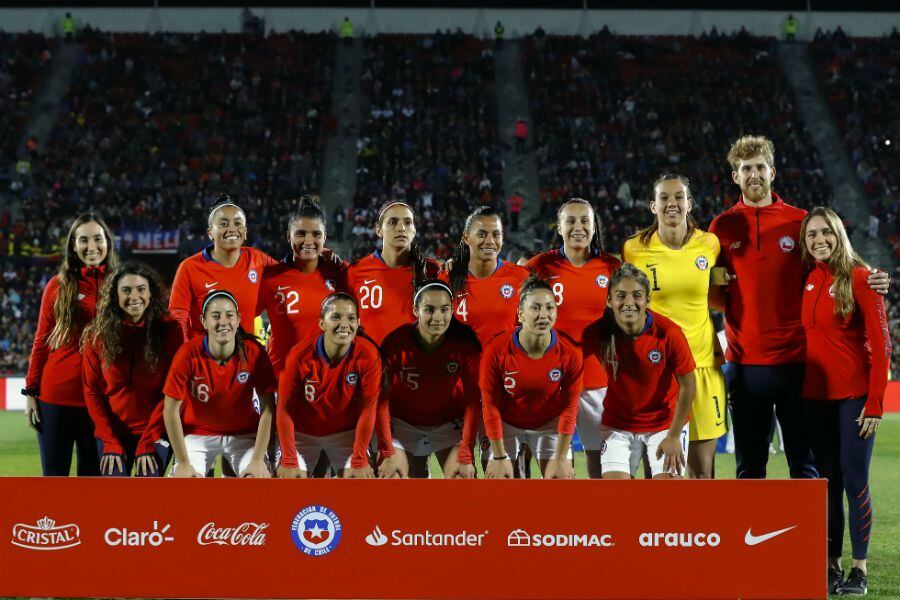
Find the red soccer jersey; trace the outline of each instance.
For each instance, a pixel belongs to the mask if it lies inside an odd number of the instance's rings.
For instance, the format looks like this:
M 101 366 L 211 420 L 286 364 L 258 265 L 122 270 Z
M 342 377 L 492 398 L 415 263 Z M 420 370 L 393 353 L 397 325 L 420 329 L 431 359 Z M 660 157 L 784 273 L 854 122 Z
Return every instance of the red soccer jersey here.
M 57 405 L 77 407 L 85 407 L 82 382 L 82 356 L 79 350 L 80 339 L 84 329 L 94 316 L 95 306 L 106 271 L 105 265 L 95 268 L 83 267 L 77 272 L 76 313 L 74 327 L 67 344 L 55 349 L 50 348 L 48 339 L 56 323 L 53 309 L 59 290 L 59 282 L 55 276 L 48 282 L 43 292 L 38 323 L 26 378 L 26 388 L 44 402 Z
M 881 417 L 883 413 L 883 399 L 886 388 L 891 352 L 891 339 L 886 317 L 883 297 L 870 289 L 867 283 L 868 271 L 863 267 L 855 267 L 852 272 L 853 296 L 857 307 L 848 319 L 834 315 L 834 280 L 826 263 L 817 262 L 816 267 L 807 277 L 802 307 L 802 321 L 806 336 L 806 364 L 802 397 L 818 400 L 837 400 L 867 396 L 865 416 Z
M 441 425 L 457 419 L 463 419 L 462 440 L 458 455 L 458 462 L 469 465 L 473 462 L 471 449 L 474 444 L 480 410 L 480 394 L 478 376 L 481 348 L 474 334 L 460 326 L 451 326 L 442 345 L 430 353 L 422 347 L 417 331 L 417 324 L 411 323 L 400 327 L 386 337 L 381 348 L 386 382 L 379 406 L 377 427 L 379 440 L 383 454 L 390 451 L 390 417 L 395 417 L 415 426 L 430 427 Z
M 276 261 L 263 252 L 252 247 L 242 247 L 239 260 L 232 268 L 225 267 L 213 259 L 211 253 L 213 247 L 209 245 L 206 249 L 182 261 L 176 273 L 171 292 L 169 307 L 170 313 L 182 326 L 186 339 L 203 336 L 205 332 L 200 321 L 202 303 L 207 294 L 213 290 L 227 290 L 237 299 L 241 316 L 241 325 L 246 332 L 253 334 L 259 289 L 264 270 L 267 266 L 277 264 Z
M 673 321 L 661 315 L 647 311 L 647 321 L 643 332 L 633 341 L 620 334 L 615 336 L 617 368 L 607 364 L 609 383 L 601 422 L 608 427 L 635 433 L 654 432 L 668 428 L 671 424 L 679 387 L 675 375 L 683 375 L 695 370 L 695 365 L 691 351 L 683 332 Z M 616 327 L 609 312 L 605 317 L 592 324 L 585 332 L 583 350 L 586 355 L 600 356 L 599 338 L 603 327 Z
M 297 452 L 295 444 L 295 430 L 307 435 L 322 436 L 355 429 L 354 449 L 351 464 L 353 468 L 361 468 L 367 462 L 367 449 L 373 432 L 378 398 L 381 385 L 381 364 L 377 347 L 363 337 L 357 337 L 346 355 L 335 363 L 329 363 L 324 352 L 324 336 L 296 346 L 288 355 L 278 388 L 277 424 L 282 453 L 282 464 L 294 468 L 298 466 Z
M 183 402 L 183 427 L 185 435 L 240 435 L 255 434 L 258 427 L 259 407 L 254 405 L 253 390 L 260 394 L 270 394 L 276 391 L 277 383 L 268 357 L 260 343 L 250 340 L 244 342 L 246 358 L 242 359 L 236 352 L 224 365 L 220 365 L 208 349 L 207 336 L 193 338 L 184 344 L 174 357 L 164 388 L 165 395 Z
M 266 268 L 261 282 L 256 314 L 266 311 L 271 325 L 271 336 L 266 346 L 275 372 L 279 374 L 290 351 L 295 345 L 313 339 L 321 333 L 318 323 L 323 299 L 336 291 L 342 291 L 347 264 L 335 265 L 320 259 L 319 267 L 311 273 L 304 273 L 296 267 L 291 256 L 284 261 Z
M 573 266 L 561 249 L 541 253 L 529 260 L 526 266 L 543 279 L 549 280 L 556 298 L 558 310 L 555 328 L 564 333 L 580 344 L 585 328 L 602 315 L 606 307 L 609 282 L 613 273 L 622 264 L 620 260 L 605 252 L 594 256 L 582 267 Z M 584 389 L 594 389 L 607 387 L 606 373 L 595 357 L 588 357 L 584 364 Z
M 521 327 L 495 337 L 483 351 L 480 369 L 480 384 L 486 433 L 491 440 L 502 439 L 502 422 L 523 429 L 536 429 L 559 417 L 558 430 L 561 434 L 574 434 L 580 393 L 582 389 L 583 363 L 581 353 L 577 345 L 566 336 L 553 331 L 551 343 L 543 357 L 536 359 L 530 358 L 520 344 L 518 337 Z
M 517 325 L 518 292 L 524 280 L 528 275 L 527 268 L 499 259 L 497 269 L 488 277 L 480 279 L 469 273 L 466 279 L 465 289 L 456 295 L 455 315 L 458 320 L 467 325 L 475 332 L 481 345 L 485 345 L 497 334 L 509 330 Z M 440 278 L 449 283 L 449 273 L 443 272 Z
M 95 426 L 95 435 L 102 440 L 105 453 L 123 453 L 122 440 L 128 435 L 140 435 L 136 455 L 154 452 L 154 443 L 166 433 L 163 418 L 163 387 L 172 359 L 183 343 L 183 336 L 180 324 L 170 319 L 162 323 L 162 345 L 156 368 L 151 368 L 144 359 L 144 349 L 146 345 L 146 323 L 124 323 L 120 340 L 122 351 L 114 362 L 106 365 L 102 356 L 102 340 L 85 346 L 83 354 L 83 381 L 86 404 Z
M 745 365 L 777 365 L 804 362 L 804 335 L 800 320 L 804 271 L 799 244 L 800 227 L 806 211 L 785 203 L 773 193 L 773 204 L 760 208 L 748 206 L 742 198 L 732 207 L 713 220 L 709 230 L 719 238 L 721 246 L 719 264 L 738 276 L 727 288 L 726 318 L 727 360 Z
M 387 334 L 402 325 L 413 321 L 413 271 L 411 266 L 390 268 L 381 257 L 380 250 L 375 252 L 351 264 L 347 272 L 348 288 L 358 301 L 360 322 L 367 336 L 380 345 Z M 427 259 L 426 275 L 429 279 L 436 277 L 440 266 L 431 259 Z

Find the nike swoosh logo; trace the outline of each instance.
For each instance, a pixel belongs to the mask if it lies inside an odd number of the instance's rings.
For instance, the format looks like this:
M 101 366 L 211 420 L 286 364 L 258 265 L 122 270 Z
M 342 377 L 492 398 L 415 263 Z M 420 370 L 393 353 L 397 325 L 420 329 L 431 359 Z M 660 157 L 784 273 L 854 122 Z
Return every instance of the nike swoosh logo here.
M 278 291 L 282 291 L 290 288 L 291 287 L 290 285 L 286 286 L 280 286 L 280 284 L 277 288 Z
M 758 536 L 754 536 L 751 532 L 752 528 L 748 528 L 744 540 L 746 545 L 751 546 L 757 545 L 796 528 L 796 526 L 789 527 Z
M 718 427 L 724 424 L 724 421 L 720 421 L 715 424 L 716 427 Z
M 374 279 L 371 279 L 373 280 L 364 280 L 364 285 L 369 285 L 374 282 L 378 280 Z
M 657 266 L 658 263 L 646 263 L 646 267 L 650 268 L 651 267 Z
M 204 284 L 207 289 L 208 289 L 218 284 L 219 283 L 217 280 L 216 282 L 210 283 L 206 283 Z
M 556 279 L 560 277 L 559 275 L 553 275 L 548 278 L 551 280 Z
M 517 374 L 518 372 L 519 371 L 515 371 L 509 372 L 511 371 L 506 371 L 505 374 L 506 376 L 511 375 Z

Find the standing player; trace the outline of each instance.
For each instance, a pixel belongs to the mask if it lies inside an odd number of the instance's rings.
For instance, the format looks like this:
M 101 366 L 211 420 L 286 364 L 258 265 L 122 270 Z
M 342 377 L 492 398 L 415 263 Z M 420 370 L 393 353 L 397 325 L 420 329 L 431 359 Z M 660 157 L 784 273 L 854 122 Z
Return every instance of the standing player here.
M 718 237 L 721 245 L 720 263 L 735 278 L 726 289 L 725 307 L 727 348 L 726 383 L 731 404 L 735 441 L 737 478 L 765 478 L 773 409 L 782 427 L 786 456 L 792 478 L 815 478 L 817 474 L 803 422 L 801 403 L 805 338 L 800 318 L 805 271 L 798 246 L 801 222 L 807 212 L 785 203 L 770 189 L 775 176 L 773 143 L 763 136 L 744 136 L 735 142 L 728 154 L 734 183 L 741 188 L 741 196 L 736 204 L 713 220 L 709 231 Z M 887 293 L 889 278 L 884 272 L 870 275 L 869 285 L 880 294 Z M 775 276 L 779 286 L 771 286 Z
M 77 456 L 77 475 L 82 476 L 99 475 L 99 461 L 94 434 L 94 427 L 85 404 L 82 382 L 82 356 L 79 350 L 79 342 L 84 329 L 94 316 L 96 302 L 107 271 L 116 267 L 117 259 L 111 232 L 100 216 L 94 213 L 83 213 L 76 218 L 68 233 L 58 274 L 48 281 L 43 293 L 38 324 L 26 379 L 26 387 L 22 392 L 26 398 L 26 417 L 30 426 L 37 431 L 44 476 L 69 476 L 74 445 Z
M 497 334 L 508 330 L 516 325 L 517 302 L 516 293 L 528 275 L 528 269 L 498 258 L 503 246 L 503 227 L 499 213 L 487 205 L 476 209 L 467 217 L 461 242 L 457 245 L 450 263 L 449 274 L 443 273 L 441 278 L 448 282 L 456 300 L 455 313 L 457 319 L 472 328 L 483 347 Z
M 531 275 L 524 283 L 519 296 L 518 319 L 522 325 L 511 332 L 499 335 L 484 348 L 479 375 L 486 432 L 491 444 L 492 456 L 486 472 L 487 478 L 513 478 L 513 466 L 507 451 L 518 453 L 520 444 L 528 443 L 537 459 L 544 479 L 574 478 L 574 468 L 570 461 L 569 454 L 579 407 L 579 394 L 582 388 L 583 361 L 578 346 L 566 336 L 553 329 L 557 314 L 556 300 L 550 284 Z
M 603 445 L 603 479 L 633 479 L 641 457 L 646 455 L 653 479 L 681 478 L 688 453 L 686 424 L 695 395 L 694 366 L 691 350 L 683 333 L 677 324 L 665 317 L 647 310 L 651 292 L 648 277 L 633 265 L 625 263 L 612 276 L 608 303 L 610 310 L 585 331 L 583 346 L 585 355 L 597 356 L 609 374 L 609 388 L 605 399 L 601 430 Z
M 173 357 L 184 341 L 179 324 L 170 318 L 166 307 L 165 288 L 158 274 L 143 263 L 127 262 L 115 269 L 104 283 L 95 318 L 86 330 L 82 340 L 84 393 L 87 406 L 95 427 L 101 474 L 108 476 L 128 476 L 134 467 L 136 476 L 162 476 L 171 454 L 168 443 L 162 443 L 165 431 L 163 419 L 163 385 Z
M 601 237 L 599 220 L 589 202 L 578 198 L 573 198 L 561 205 L 558 211 L 558 233 L 562 239 L 561 249 L 544 252 L 530 259 L 526 265 L 541 278 L 549 281 L 558 307 L 557 329 L 580 344 L 584 330 L 603 311 L 606 304 L 610 277 L 622 262 L 604 251 Z M 602 474 L 599 429 L 607 383 L 606 373 L 595 357 L 588 357 L 584 362 L 584 378 L 578 415 L 578 432 L 585 451 L 588 473 L 591 478 L 600 478 Z
M 243 246 L 247 239 L 247 221 L 244 211 L 224 193 L 208 215 L 208 235 L 213 243 L 202 251 L 184 260 L 177 270 L 173 284 L 169 306 L 171 314 L 182 326 L 186 339 L 204 336 L 205 330 L 199 317 L 201 305 L 210 291 L 222 289 L 230 290 L 244 310 L 241 325 L 246 333 L 254 331 L 254 311 L 257 306 L 259 284 L 265 267 L 277 263 L 265 253 L 254 248 Z
M 208 293 L 201 306 L 200 320 L 207 334 L 187 341 L 175 355 L 164 388 L 165 399 L 164 414 L 165 424 L 175 457 L 173 477 L 201 477 L 210 470 L 219 454 L 230 464 L 234 472 L 244 477 L 270 477 L 270 472 L 265 463 L 265 455 L 270 435 L 274 406 L 274 393 L 277 384 L 268 356 L 255 338 L 244 330 L 238 302 L 229 291 L 221 290 Z M 253 390 L 259 396 L 259 405 L 254 407 Z
M 326 237 L 325 216 L 319 204 L 309 196 L 303 196 L 296 211 L 289 219 L 288 237 L 292 251 L 282 262 L 266 268 L 260 285 L 257 314 L 266 311 L 272 328 L 267 348 L 276 375 L 281 372 L 287 355 L 296 344 L 310 340 L 321 333 L 318 324 L 322 300 L 343 285 L 347 264 L 343 262 L 337 264 L 322 257 Z
M 663 174 L 654 183 L 650 211 L 656 216 L 653 224 L 625 242 L 621 258 L 627 263 L 631 263 L 646 274 L 652 286 L 654 313 L 669 318 L 681 328 L 689 343 L 695 365 L 696 394 L 691 405 L 690 430 L 690 451 L 688 455 L 688 475 L 693 478 L 709 479 L 714 477 L 715 452 L 718 438 L 726 433 L 725 416 L 725 385 L 721 367 L 723 357 L 717 342 L 710 314 L 709 298 L 711 269 L 716 263 L 720 250 L 719 242 L 715 235 L 698 229 L 690 214 L 693 204 L 688 179 L 682 175 Z
M 367 449 L 372 436 L 381 381 L 381 363 L 376 346 L 366 338 L 357 335 L 359 323 L 356 301 L 349 294 L 335 292 L 322 302 L 319 324 L 322 333 L 318 338 L 296 345 L 288 355 L 278 386 L 277 425 L 282 454 L 278 478 L 303 478 L 316 467 L 323 452 L 338 471 L 338 476 L 349 478 L 374 478 L 374 471 L 368 462 Z M 394 454 L 389 448 L 385 454 Z
M 414 312 L 418 321 L 400 327 L 386 337 L 381 349 L 385 381 L 384 391 L 380 400 L 377 425 L 379 441 L 383 446 L 391 443 L 406 459 L 410 477 L 428 477 L 428 458 L 434 453 L 447 478 L 471 478 L 475 476 L 472 448 L 480 419 L 480 391 L 478 385 L 478 375 L 481 347 L 472 331 L 454 319 L 451 289 L 443 283 L 432 280 L 424 284 L 414 296 Z
M 412 299 L 415 289 L 427 279 L 436 277 L 439 269 L 438 263 L 421 255 L 414 241 L 416 230 L 412 208 L 404 202 L 395 201 L 387 204 L 379 212 L 375 232 L 382 241 L 381 248 L 351 264 L 348 270 L 348 287 L 358 301 L 360 322 L 365 332 L 376 344 L 380 344 L 386 335 L 398 327 L 413 321 Z
M 866 285 L 869 268 L 855 253 L 840 218 L 832 209 L 817 207 L 805 217 L 801 230 L 803 260 L 812 270 L 807 277 L 802 306 L 802 320 L 806 335 L 806 364 L 803 388 L 808 428 L 819 475 L 828 479 L 828 567 L 829 593 L 864 596 L 867 591 L 867 554 L 873 523 L 872 502 L 868 478 L 875 433 L 881 420 L 891 353 L 891 342 L 883 299 Z M 844 527 L 843 499 L 845 494 L 848 502 L 852 565 L 849 577 L 844 581 L 841 563 Z

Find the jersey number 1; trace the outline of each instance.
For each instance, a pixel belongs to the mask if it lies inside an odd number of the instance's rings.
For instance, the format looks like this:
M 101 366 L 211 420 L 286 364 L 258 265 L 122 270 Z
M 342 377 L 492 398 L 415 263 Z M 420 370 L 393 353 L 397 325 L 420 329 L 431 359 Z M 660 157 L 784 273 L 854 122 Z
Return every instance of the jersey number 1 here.
M 651 272 L 653 283 L 652 291 L 660 291 L 659 284 L 658 286 L 657 269 L 654 267 L 649 267 L 649 268 Z

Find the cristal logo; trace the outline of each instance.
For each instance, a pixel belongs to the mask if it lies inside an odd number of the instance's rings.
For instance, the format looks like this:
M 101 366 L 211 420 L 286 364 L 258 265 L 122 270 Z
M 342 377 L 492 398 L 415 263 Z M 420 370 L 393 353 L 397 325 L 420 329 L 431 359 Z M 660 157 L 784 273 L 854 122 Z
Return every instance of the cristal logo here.
M 676 532 L 645 532 L 640 534 L 639 539 L 639 544 L 644 547 L 717 547 L 720 543 L 720 535 L 714 532 L 710 533 Z
M 438 533 L 427 530 L 416 532 L 408 532 L 398 529 L 392 530 L 389 537 L 384 534 L 377 524 L 373 530 L 365 539 L 368 545 L 377 547 L 384 546 L 390 542 L 390 546 L 413 547 L 482 547 L 485 536 L 490 532 L 486 530 L 480 533 L 471 533 L 465 530 L 453 533 Z
M 507 547 L 611 547 L 615 545 L 610 534 L 546 534 L 540 533 L 531 535 L 523 529 L 516 529 L 509 533 L 507 540 Z
M 141 547 L 151 546 L 158 547 L 165 543 L 174 541 L 174 537 L 166 535 L 171 528 L 171 524 L 165 524 L 161 529 L 157 521 L 153 521 L 153 527 L 151 531 L 139 531 L 126 528 L 110 528 L 106 530 L 104 537 L 106 544 L 110 546 Z
M 380 528 L 377 524 L 372 532 L 365 539 L 368 544 L 376 547 L 385 545 L 388 541 L 388 538 L 381 532 Z
M 263 523 L 247 522 L 235 527 L 217 527 L 213 521 L 203 526 L 197 534 L 197 543 L 202 546 L 209 545 L 252 546 L 264 546 L 266 541 L 264 530 L 269 527 L 271 523 Z
M 15 524 L 12 530 L 12 544 L 26 549 L 50 551 L 70 548 L 80 544 L 80 531 L 77 525 L 71 524 L 56 526 L 55 521 L 46 516 L 36 522 L 36 526 L 24 524 Z

